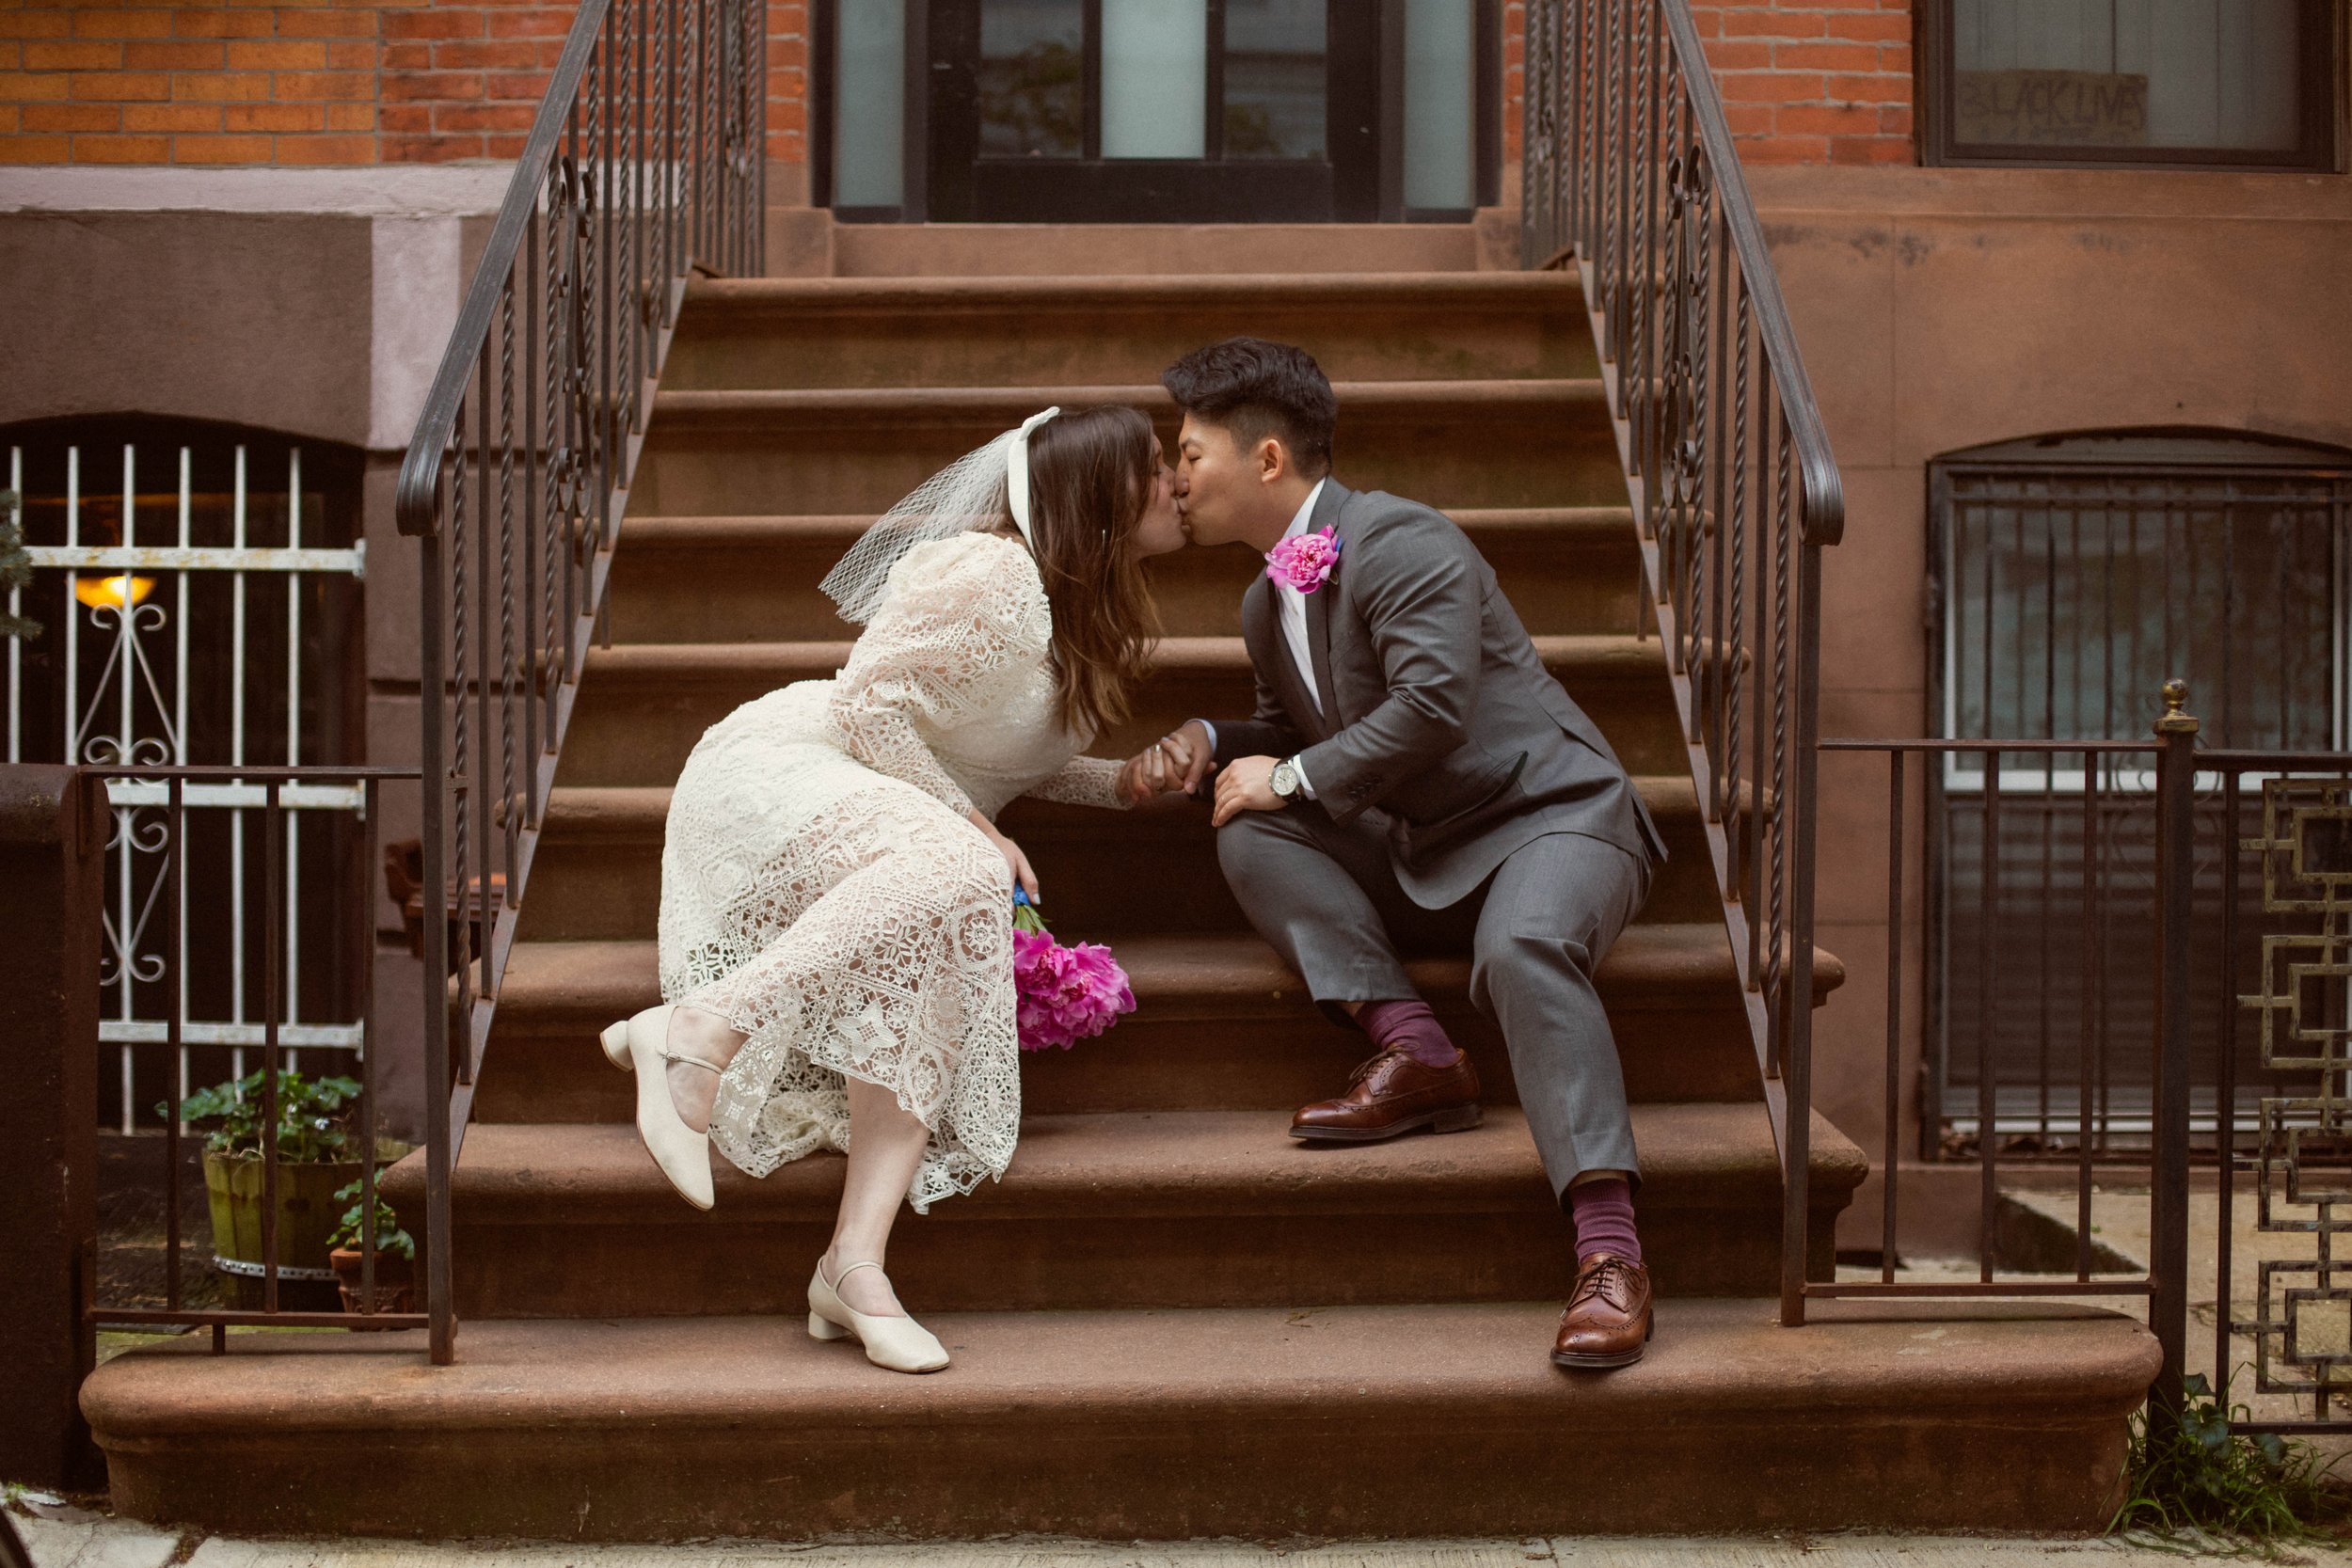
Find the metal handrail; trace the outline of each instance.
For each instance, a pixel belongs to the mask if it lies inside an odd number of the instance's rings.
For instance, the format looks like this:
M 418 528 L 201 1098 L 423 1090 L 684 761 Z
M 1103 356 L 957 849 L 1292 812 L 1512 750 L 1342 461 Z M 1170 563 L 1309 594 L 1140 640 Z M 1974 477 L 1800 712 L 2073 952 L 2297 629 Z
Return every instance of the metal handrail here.
M 1688 0 L 1529 0 L 1527 19 L 1522 265 L 1580 272 L 1641 538 L 1645 603 L 1657 615 L 1784 1172 L 1782 1322 L 1804 1322 L 1809 1122 L 1821 551 L 1844 533 L 1842 483 Z
M 756 0 L 583 0 L 565 40 L 400 470 L 395 504 L 400 533 L 419 539 L 427 1084 L 426 1155 L 427 1304 L 435 1362 L 451 1359 L 454 1331 L 449 1189 L 582 664 L 602 619 L 612 556 L 660 372 L 691 272 L 756 274 L 764 265 L 765 9 Z

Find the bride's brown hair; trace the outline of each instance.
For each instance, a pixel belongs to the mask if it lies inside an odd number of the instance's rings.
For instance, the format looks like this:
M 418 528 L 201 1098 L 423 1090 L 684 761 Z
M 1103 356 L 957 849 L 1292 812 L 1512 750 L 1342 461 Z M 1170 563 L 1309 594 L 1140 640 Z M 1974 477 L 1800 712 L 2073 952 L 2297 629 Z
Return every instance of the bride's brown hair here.
M 1029 436 L 1030 515 L 1039 564 L 1052 616 L 1052 645 L 1063 721 L 1073 734 L 1094 736 L 1129 717 L 1131 689 L 1143 676 L 1161 627 L 1132 537 L 1146 512 L 1155 479 L 1152 426 L 1143 414 L 1128 406 L 1104 405 L 1056 416 Z

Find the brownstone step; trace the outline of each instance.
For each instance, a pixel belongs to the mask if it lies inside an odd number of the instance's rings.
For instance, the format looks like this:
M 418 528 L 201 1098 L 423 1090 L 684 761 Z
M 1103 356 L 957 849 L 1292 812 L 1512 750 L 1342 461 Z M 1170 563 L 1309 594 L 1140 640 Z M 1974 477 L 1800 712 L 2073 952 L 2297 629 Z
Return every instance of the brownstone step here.
M 842 638 L 846 626 L 818 584 L 874 516 L 849 514 L 807 516 L 633 516 L 622 523 L 611 605 L 611 633 L 617 641 L 671 641 L 685 634 L 707 642 Z M 1638 546 L 1629 507 L 1469 509 L 1452 515 L 1496 569 L 1502 585 L 1531 632 L 1629 634 L 1637 629 Z M 1254 551 L 1235 547 L 1191 548 L 1146 563 L 1164 626 L 1172 633 L 1238 635 L 1241 594 L 1264 566 Z
M 1107 941 L 1129 933 L 1232 932 L 1248 927 L 1219 867 L 1208 804 L 1168 795 L 1126 812 L 1025 800 L 1006 808 L 998 824 L 1031 858 L 1057 926 L 1088 940 Z M 659 907 L 660 846 L 672 791 L 663 786 L 558 787 L 549 799 L 545 832 L 532 864 L 525 938 L 536 941 L 626 940 L 654 936 Z M 1671 858 L 1657 872 L 1642 919 L 1650 922 L 1703 923 L 1719 917 L 1721 906 L 1694 790 L 1687 779 L 1650 777 L 1636 781 L 1667 843 Z
M 1025 1098 L 1035 1111 L 1286 1109 L 1331 1094 L 1364 1050 L 1361 1035 L 1326 1020 L 1297 979 L 1254 933 L 1120 938 L 1114 949 L 1136 988 L 1139 1009 L 1104 1037 L 1070 1051 L 1029 1053 L 1024 1064 Z M 653 942 L 521 942 L 514 948 L 474 1114 L 486 1121 L 626 1120 L 631 1114 L 628 1082 L 596 1054 L 595 1034 L 608 1023 L 660 1000 Z M 1741 992 L 1721 919 L 1699 925 L 1636 925 L 1613 948 L 1597 977 L 1625 1069 L 1629 1094 L 1637 1101 L 1753 1101 L 1758 1095 L 1756 1064 Z M 1469 959 L 1436 957 L 1408 962 L 1408 974 L 1475 1062 L 1491 1103 L 1517 1099 L 1507 1056 L 1496 1033 L 1469 1005 Z M 1817 1004 L 1844 980 L 1844 968 L 1832 954 L 1816 953 Z
M 1434 224 L 1151 224 L 1030 223 L 832 224 L 833 272 L 846 277 L 941 277 L 1249 273 L 1320 276 L 1342 245 L 1351 270 L 1427 276 L 1477 271 L 1481 251 L 1474 223 Z
M 1565 1296 L 1573 1281 L 1572 1240 L 1517 1107 L 1500 1106 L 1472 1131 L 1330 1148 L 1291 1140 L 1287 1111 L 1148 1112 L 1024 1117 L 1020 1148 L 1007 1175 L 894 1229 L 889 1268 L 905 1299 L 924 1310 L 1371 1304 Z M 716 1157 L 717 1207 L 696 1212 L 675 1196 L 628 1124 L 485 1124 L 470 1129 L 453 1181 L 459 1310 L 480 1318 L 789 1312 L 834 1227 L 844 1161 L 820 1151 L 755 1181 Z M 1636 1106 L 1633 1120 L 1645 1178 L 1638 1200 L 1645 1253 L 1661 1291 L 1684 1295 L 1760 1294 L 1778 1282 L 1781 1170 L 1762 1103 Z M 1868 1168 L 1863 1153 L 1818 1116 L 1813 1122 L 1813 1229 L 1826 1271 L 1834 1223 Z M 413 1156 L 386 1174 L 388 1199 L 405 1214 L 422 1207 L 422 1164 Z
M 644 785 L 672 784 L 701 734 L 741 704 L 795 681 L 831 677 L 847 659 L 851 643 L 841 641 L 622 644 L 592 651 L 585 664 L 582 695 L 565 742 L 563 779 L 572 784 Z M 1687 754 L 1674 712 L 1661 644 L 1654 638 L 1587 635 L 1538 637 L 1534 646 L 1547 666 L 1603 731 L 1629 769 L 1638 773 L 1687 772 Z M 1193 716 L 1248 714 L 1255 705 L 1248 650 L 1239 636 L 1166 638 L 1158 648 L 1153 673 L 1136 694 L 1132 719 L 1099 738 L 1091 750 L 1104 756 L 1129 756 Z
M 919 1380 L 870 1368 L 851 1346 L 809 1341 L 797 1318 L 466 1323 L 453 1367 L 425 1367 L 418 1334 L 233 1338 L 218 1358 L 196 1337 L 115 1357 L 88 1382 L 83 1402 L 109 1462 L 113 1507 L 128 1516 L 229 1533 L 562 1539 L 980 1537 L 1010 1532 L 1104 1538 L 1517 1537 L 1556 1533 L 1883 1529 L 2094 1532 L 2105 1523 L 2125 1452 L 2125 1418 L 2155 1374 L 2159 1353 L 2144 1326 L 2118 1313 L 1952 1305 L 1833 1308 L 1813 1327 L 1781 1329 L 1767 1300 L 1665 1300 L 1646 1358 L 1613 1374 L 1565 1374 L 1546 1360 L 1559 1303 L 926 1316 L 956 1358 L 948 1371 Z
M 660 393 L 628 505 L 641 515 L 877 514 L 952 460 L 1042 407 L 1124 404 L 1150 413 L 1171 443 L 1177 424 L 1173 404 L 1156 382 L 1057 386 L 743 389 Z M 1352 487 L 1385 489 L 1447 508 L 1625 505 L 1626 491 L 1599 379 L 1383 381 L 1337 384 L 1340 420 L 1335 449 L 1336 472 Z
M 1579 277 L 1571 272 L 1477 274 L 1235 274 L 1219 276 L 701 279 L 694 282 L 664 371 L 664 389 L 1149 383 L 1184 353 L 1237 335 L 1258 336 L 1304 346 L 1334 381 L 1589 377 L 1598 374 Z

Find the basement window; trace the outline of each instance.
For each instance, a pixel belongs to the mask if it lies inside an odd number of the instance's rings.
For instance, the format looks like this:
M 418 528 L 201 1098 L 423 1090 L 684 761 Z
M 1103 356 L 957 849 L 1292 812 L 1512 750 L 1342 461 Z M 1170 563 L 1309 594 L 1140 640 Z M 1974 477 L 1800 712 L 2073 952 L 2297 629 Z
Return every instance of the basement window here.
M 2094 165 L 2328 171 L 2338 167 L 2342 22 L 2331 0 L 1922 0 L 1919 33 L 1925 161 L 1931 165 Z
M 1997 1136 L 2004 1158 L 2073 1152 L 2086 1136 L 2101 1154 L 2145 1149 L 2153 1093 L 2155 817 L 2152 758 L 2135 752 L 2088 768 L 2065 741 L 2151 741 L 2167 679 L 2185 678 L 2202 747 L 2333 752 L 2352 739 L 2352 452 L 2222 433 L 2183 431 L 2045 437 L 1954 454 L 1931 466 L 1931 710 L 1944 738 L 2055 741 L 2050 752 L 2007 752 L 1993 781 L 1982 753 L 1952 755 L 1930 782 L 1925 1134 L 1951 1155 L 1979 1147 L 1983 1075 L 1992 1074 Z M 2254 1015 L 2213 1005 L 2223 974 L 2219 941 L 2198 942 L 2192 978 L 2192 1099 L 2201 1136 L 2217 1126 L 2219 1051 L 2234 1052 L 2241 1127 L 2262 1094 L 2311 1092 L 2262 1069 Z M 2263 910 L 2259 877 L 2240 879 L 2236 926 L 2241 974 L 2259 974 L 2263 935 L 2280 928 Z M 2200 853 L 2196 881 L 2196 929 L 2218 938 L 2226 892 L 2220 856 Z M 2220 787 L 2200 785 L 2200 845 L 2217 846 L 2228 836 Z M 2241 798 L 2240 838 L 2260 832 L 2261 788 Z

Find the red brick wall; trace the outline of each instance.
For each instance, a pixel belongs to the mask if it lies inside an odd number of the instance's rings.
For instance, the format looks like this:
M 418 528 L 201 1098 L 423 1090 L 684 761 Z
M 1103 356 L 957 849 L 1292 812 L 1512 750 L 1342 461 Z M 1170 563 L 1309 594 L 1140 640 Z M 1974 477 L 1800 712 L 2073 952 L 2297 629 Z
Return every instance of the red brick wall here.
M 215 0 L 213 4 L 48 4 L 0 0 L 0 163 L 363 165 L 513 156 L 527 131 L 574 12 L 563 0 L 319 0 L 309 6 Z M 770 157 L 792 164 L 804 159 L 805 0 L 769 0 Z
M 1913 134 L 1912 0 L 1692 0 L 1692 9 L 1743 159 L 1755 162 L 1821 164 L 1909 163 L 1915 156 Z M 1504 7 L 1503 156 L 1506 164 L 1521 157 L 1525 0 L 1507 0 Z
M 1693 13 L 1717 76 L 1730 126 L 1747 161 L 1808 164 L 1908 163 L 1914 160 L 1912 0 L 1779 0 L 1772 4 L 1693 0 Z
M 565 0 L 321 0 L 307 6 L 214 0 L 212 4 L 66 4 L 0 0 L 0 163 L 339 164 L 510 157 L 521 142 L 572 15 Z M 1692 0 L 1742 155 L 1756 161 L 1816 163 L 1907 162 L 1911 157 L 1911 0 Z M 809 50 L 807 0 L 769 0 L 770 159 L 787 165 L 804 162 Z M 1525 0 L 1504 0 L 1504 159 L 1520 157 Z

